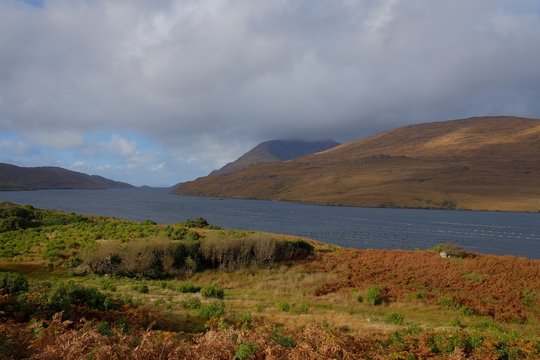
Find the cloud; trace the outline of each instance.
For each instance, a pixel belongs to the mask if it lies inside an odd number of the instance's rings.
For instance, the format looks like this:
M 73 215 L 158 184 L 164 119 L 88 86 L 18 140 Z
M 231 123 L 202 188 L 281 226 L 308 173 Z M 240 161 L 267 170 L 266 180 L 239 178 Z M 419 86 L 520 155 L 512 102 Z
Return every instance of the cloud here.
M 30 145 L 24 142 L 8 138 L 9 139 L 0 139 L 0 150 L 4 156 L 9 155 L 17 157 L 21 157 L 34 155 L 40 152 Z
M 104 151 L 113 156 L 119 155 L 124 156 L 135 156 L 138 154 L 137 145 L 135 141 L 129 140 L 119 135 L 113 134 L 110 139 L 106 142 L 102 142 L 101 145 Z
M 164 164 L 164 170 L 178 181 L 200 176 L 241 154 L 260 141 L 276 138 L 330 138 L 345 141 L 402 124 L 489 114 L 505 114 L 540 117 L 540 68 L 536 64 L 540 54 L 540 7 L 533 0 L 461 0 L 441 2 L 418 0 L 291 0 L 269 1 L 237 0 L 170 0 L 166 1 L 116 0 L 73 1 L 65 0 L 28 1 L 39 7 L 23 5 L 17 0 L 0 1 L 0 131 L 15 133 L 37 144 L 76 153 L 89 133 L 123 134 L 128 132 L 155 144 L 161 155 L 143 153 L 132 140 L 115 134 L 103 146 L 113 157 L 124 158 L 132 168 Z M 115 162 L 101 159 L 101 164 Z
M 44 146 L 56 149 L 71 149 L 79 147 L 84 144 L 84 138 L 82 134 L 78 132 L 57 130 L 53 131 L 43 130 L 38 131 L 34 131 L 26 132 L 24 134 L 27 139 L 35 144 Z

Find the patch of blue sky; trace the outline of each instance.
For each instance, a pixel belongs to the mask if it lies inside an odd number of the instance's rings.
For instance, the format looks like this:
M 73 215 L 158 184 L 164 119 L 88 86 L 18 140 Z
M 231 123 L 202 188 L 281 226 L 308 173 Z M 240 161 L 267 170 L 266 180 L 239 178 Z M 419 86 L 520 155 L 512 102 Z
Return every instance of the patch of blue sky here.
M 500 5 L 500 9 L 501 9 L 507 12 L 518 14 L 535 14 L 540 16 L 540 2 L 537 0 L 529 0 L 525 1 L 510 1 L 506 3 Z
M 42 8 L 44 6 L 45 0 L 22 0 L 22 2 L 23 2 L 34 7 L 38 8 Z
M 98 132 L 85 134 L 85 144 L 97 144 L 106 143 L 112 140 L 114 136 L 119 136 L 131 142 L 135 142 L 139 151 L 143 152 L 156 151 L 157 147 L 156 145 L 145 137 L 135 133 L 123 131 L 117 131 L 113 132 Z

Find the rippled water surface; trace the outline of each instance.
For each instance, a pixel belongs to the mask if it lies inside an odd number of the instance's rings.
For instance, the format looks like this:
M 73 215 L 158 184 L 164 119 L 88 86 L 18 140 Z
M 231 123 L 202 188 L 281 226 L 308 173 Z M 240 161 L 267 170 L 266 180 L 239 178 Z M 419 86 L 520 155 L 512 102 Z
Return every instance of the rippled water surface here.
M 203 216 L 211 223 L 227 228 L 261 230 L 309 237 L 318 240 L 343 246 L 357 248 L 402 249 L 428 248 L 440 242 L 450 242 L 478 252 L 524 256 L 536 259 L 540 258 L 540 213 L 520 213 L 418 210 L 412 209 L 383 209 L 352 207 L 315 206 L 281 202 L 206 198 L 171 195 L 168 189 L 112 189 L 108 190 L 66 190 L 19 192 L 0 192 L 0 200 L 91 215 L 105 215 L 140 221 L 150 219 L 160 223 L 176 223 L 188 218 Z

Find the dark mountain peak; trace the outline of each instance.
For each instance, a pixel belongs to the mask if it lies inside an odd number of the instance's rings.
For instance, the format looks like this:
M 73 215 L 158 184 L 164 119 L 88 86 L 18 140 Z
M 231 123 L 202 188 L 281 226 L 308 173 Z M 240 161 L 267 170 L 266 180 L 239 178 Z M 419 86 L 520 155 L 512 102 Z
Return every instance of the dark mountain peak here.
M 243 169 L 251 165 L 270 162 L 278 162 L 290 160 L 329 149 L 340 144 L 332 140 L 316 141 L 292 140 L 286 140 L 278 139 L 263 142 L 258 145 L 243 155 L 233 162 L 229 163 L 220 169 L 212 172 L 211 175 L 224 174 Z

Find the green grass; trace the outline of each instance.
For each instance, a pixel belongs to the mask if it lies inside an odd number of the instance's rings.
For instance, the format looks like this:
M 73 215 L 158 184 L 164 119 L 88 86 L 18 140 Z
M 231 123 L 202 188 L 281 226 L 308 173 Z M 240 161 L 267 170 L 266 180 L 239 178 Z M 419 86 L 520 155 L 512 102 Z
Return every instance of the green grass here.
M 15 271 L 28 278 L 28 288 L 32 291 L 42 291 L 50 309 L 69 310 L 74 303 L 83 302 L 102 309 L 124 303 L 145 307 L 175 322 L 178 330 L 195 332 L 204 330 L 206 322 L 216 318 L 222 326 L 236 326 L 249 329 L 261 319 L 293 329 L 311 323 L 325 323 L 327 328 L 348 331 L 378 331 L 382 329 L 398 330 L 386 346 L 407 347 L 407 341 L 422 332 L 435 352 L 446 354 L 463 345 L 473 348 L 482 346 L 483 337 L 488 337 L 500 347 L 502 356 L 510 356 L 519 338 L 538 338 L 540 327 L 538 319 L 532 317 L 522 324 L 502 324 L 486 316 L 480 316 L 463 307 L 451 296 L 441 295 L 436 304 L 426 301 L 426 289 L 411 290 L 402 300 L 390 301 L 384 298 L 385 292 L 383 285 L 374 285 L 359 291 L 348 289 L 322 296 L 314 295 L 320 285 L 342 280 L 333 272 L 311 267 L 309 263 L 297 263 L 290 261 L 262 265 L 256 264 L 224 270 L 204 267 L 193 273 L 182 272 L 164 279 L 136 278 L 114 275 L 108 276 L 79 272 L 75 262 L 109 241 L 123 246 L 138 242 L 201 242 L 213 237 L 225 241 L 230 238 L 237 244 L 244 240 L 267 239 L 271 245 L 280 236 L 254 232 L 217 230 L 205 227 L 198 240 L 173 240 L 166 237 L 167 227 L 148 222 L 136 223 L 110 218 L 87 218 L 69 217 L 65 224 L 54 224 L 0 232 L 0 269 Z M 276 345 L 287 348 L 295 348 L 297 339 L 275 328 L 270 335 Z M 105 323 L 99 325 L 100 333 L 106 336 L 112 332 L 130 332 L 128 323 L 113 324 Z M 538 296 L 536 292 L 523 292 L 520 301 L 529 308 L 535 309 Z M 250 344 L 238 342 L 237 358 L 250 358 L 256 350 L 250 351 Z M 483 276 L 476 273 L 464 273 L 464 278 L 473 282 L 483 282 Z M 173 230 L 186 228 L 185 224 L 170 225 Z M 53 264 L 52 271 L 46 267 L 49 262 Z M 483 299 L 488 303 L 495 299 Z

